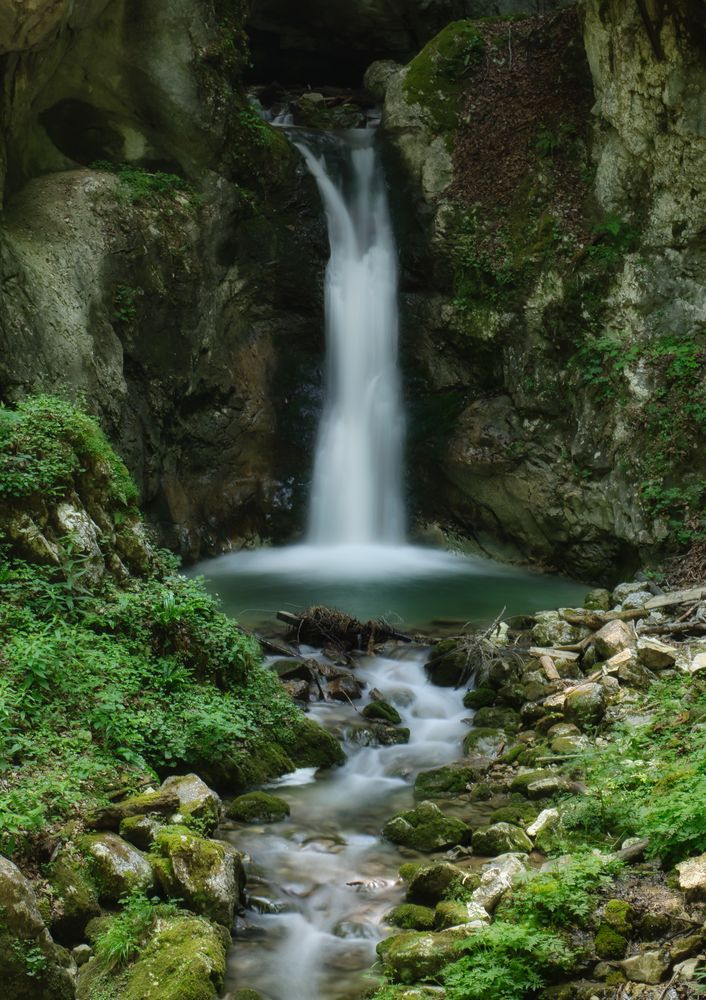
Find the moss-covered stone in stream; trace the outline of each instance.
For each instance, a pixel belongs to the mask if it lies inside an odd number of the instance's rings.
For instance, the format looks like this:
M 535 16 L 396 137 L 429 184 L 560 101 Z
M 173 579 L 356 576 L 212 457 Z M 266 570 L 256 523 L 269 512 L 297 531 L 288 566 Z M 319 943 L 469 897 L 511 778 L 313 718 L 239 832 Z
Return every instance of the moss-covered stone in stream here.
M 501 729 L 508 733 L 513 733 L 518 732 L 521 727 L 521 721 L 519 713 L 510 708 L 504 707 L 496 707 L 486 706 L 477 710 L 474 720 L 474 724 L 479 728 L 490 728 Z
M 473 710 L 475 710 L 494 705 L 497 699 L 497 693 L 492 688 L 486 687 L 480 687 L 475 689 L 467 691 L 463 700 L 464 707 Z
M 495 757 L 498 753 L 505 745 L 507 741 L 505 734 L 495 729 L 487 728 L 473 728 L 466 735 L 463 742 L 463 749 L 466 754 L 476 753 L 491 757 Z
M 473 834 L 472 843 L 474 852 L 482 856 L 492 857 L 511 852 L 532 852 L 532 843 L 522 828 L 509 823 L 500 822 L 477 830 Z
M 445 965 L 454 960 L 459 954 L 458 945 L 470 932 L 462 928 L 455 928 L 436 933 L 408 932 L 386 939 L 378 945 L 377 950 L 386 974 L 396 983 L 410 984 L 435 978 Z
M 372 720 L 379 720 L 393 724 L 398 724 L 402 722 L 402 718 L 397 710 L 388 702 L 383 700 L 368 703 L 363 709 L 361 713 L 364 718 Z
M 480 883 L 480 876 L 475 872 L 463 869 L 448 862 L 439 862 L 433 864 L 411 865 L 403 866 L 399 873 L 408 881 L 407 899 L 412 902 L 428 906 L 434 906 L 443 899 L 456 899 L 470 895 Z
M 471 71 L 481 60 L 484 50 L 484 40 L 476 24 L 468 20 L 459 20 L 448 25 L 433 39 L 424 48 L 409 65 L 404 84 L 405 93 L 408 100 L 419 105 L 423 110 L 427 124 L 437 132 L 451 132 L 456 128 L 466 84 Z
M 435 913 L 431 908 L 417 904 L 409 903 L 404 903 L 397 906 L 385 916 L 385 922 L 405 930 L 432 930 L 435 925 Z
M 470 768 L 459 765 L 450 765 L 437 769 L 419 772 L 415 781 L 414 792 L 415 798 L 420 799 L 452 798 L 465 792 L 467 787 L 475 779 L 475 772 Z
M 470 830 L 463 821 L 444 815 L 433 802 L 422 802 L 414 809 L 396 816 L 387 822 L 383 830 L 383 836 L 394 843 L 425 852 L 430 852 L 468 842 L 470 838 Z
M 273 823 L 285 819 L 290 813 L 290 807 L 286 801 L 264 792 L 250 792 L 233 800 L 226 808 L 226 815 L 231 819 L 242 822 L 251 823 Z
M 301 717 L 293 728 L 286 745 L 287 752 L 298 767 L 305 767 L 328 768 L 345 763 L 346 757 L 339 741 L 330 733 L 313 720 Z

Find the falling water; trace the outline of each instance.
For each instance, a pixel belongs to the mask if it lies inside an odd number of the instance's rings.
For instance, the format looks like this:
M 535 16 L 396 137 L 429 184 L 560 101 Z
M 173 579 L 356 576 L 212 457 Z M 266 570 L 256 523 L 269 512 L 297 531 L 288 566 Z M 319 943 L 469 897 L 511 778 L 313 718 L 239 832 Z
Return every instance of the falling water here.
M 310 511 L 309 541 L 316 545 L 343 545 L 398 544 L 404 541 L 404 514 L 401 494 L 403 419 L 397 359 L 398 325 L 397 284 L 397 257 L 384 180 L 372 131 L 357 130 L 338 137 L 325 136 L 325 152 L 318 154 L 309 142 L 296 141 L 318 185 L 326 211 L 331 252 L 326 275 L 325 303 L 328 368 L 325 405 L 316 450 Z

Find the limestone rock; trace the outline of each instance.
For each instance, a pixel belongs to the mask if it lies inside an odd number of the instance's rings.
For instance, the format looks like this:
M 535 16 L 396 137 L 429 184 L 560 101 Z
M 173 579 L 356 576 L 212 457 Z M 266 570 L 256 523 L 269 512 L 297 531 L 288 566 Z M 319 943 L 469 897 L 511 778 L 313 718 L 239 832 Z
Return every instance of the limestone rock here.
M 515 853 L 511 853 L 497 857 L 483 867 L 480 884 L 474 891 L 472 895 L 473 901 L 489 913 L 493 912 L 502 898 L 512 885 L 514 880 L 524 869 L 523 858 Z
M 615 587 L 612 593 L 611 598 L 613 606 L 620 605 L 631 595 L 641 592 L 645 590 L 644 584 L 640 582 L 626 582 L 620 584 Z
M 117 902 L 121 897 L 139 889 L 147 891 L 153 886 L 154 880 L 152 870 L 147 857 L 135 847 L 115 834 L 111 832 L 82 836 L 77 843 L 79 849 L 92 859 L 100 898 L 107 902 Z
M 522 828 L 508 823 L 497 823 L 490 826 L 478 829 L 473 833 L 472 840 L 473 851 L 477 854 L 488 857 L 493 857 L 512 852 L 532 852 L 532 843 Z
M 706 899 L 706 853 L 697 857 L 691 858 L 676 865 L 679 879 L 679 888 L 686 894 L 688 899 L 693 900 Z
M 189 826 L 192 820 L 198 821 L 200 832 L 211 833 L 215 830 L 220 819 L 221 801 L 218 795 L 195 773 L 182 776 L 173 776 L 168 778 L 162 783 L 160 791 L 168 795 L 176 795 L 178 802 L 178 811 L 182 819 L 183 824 Z
M 644 636 L 637 639 L 637 654 L 640 661 L 643 665 L 652 670 L 658 670 L 672 667 L 675 663 L 678 651 L 672 646 L 658 639 Z
M 410 880 L 407 892 L 407 897 L 410 901 L 428 906 L 433 906 L 440 901 L 451 885 L 455 883 L 467 890 L 471 891 L 476 888 L 479 881 L 477 874 L 446 862 L 441 862 L 430 865 L 421 865 L 416 871 Z
M 605 624 L 594 636 L 595 649 L 599 657 L 606 660 L 623 650 L 636 648 L 636 637 L 634 629 L 624 621 L 616 620 Z
M 157 880 L 167 897 L 182 899 L 186 905 L 195 912 L 217 922 L 230 929 L 233 922 L 235 909 L 241 899 L 245 884 L 245 877 L 241 855 L 227 843 L 197 836 L 187 828 L 175 826 L 161 830 L 156 836 L 151 857 Z
M 53 942 L 40 913 L 34 894 L 28 882 L 16 866 L 6 858 L 0 856 L 0 975 L 2 979 L 2 995 L 9 1000 L 73 1000 L 75 992 L 71 976 L 62 959 L 62 952 Z M 31 954 L 36 960 L 31 964 L 26 960 Z
M 597 683 L 586 683 L 566 693 L 565 710 L 566 716 L 580 725 L 591 725 L 597 723 L 604 715 L 606 700 L 606 695 L 604 687 Z
M 493 758 L 497 756 L 502 748 L 506 745 L 507 741 L 505 734 L 495 729 L 483 728 L 473 728 L 466 735 L 463 742 L 464 754 L 477 754 Z
M 377 949 L 386 973 L 396 982 L 409 983 L 431 979 L 437 976 L 444 966 L 458 956 L 458 943 L 475 931 L 472 927 L 463 926 L 435 933 L 407 932 L 382 941 Z
M 669 967 L 668 961 L 657 951 L 647 951 L 626 959 L 618 964 L 628 981 L 654 985 L 661 982 Z
M 447 816 L 432 802 L 422 802 L 413 810 L 397 815 L 387 822 L 383 830 L 384 837 L 393 842 L 425 852 L 429 852 L 467 843 L 470 838 L 469 828 L 460 820 Z

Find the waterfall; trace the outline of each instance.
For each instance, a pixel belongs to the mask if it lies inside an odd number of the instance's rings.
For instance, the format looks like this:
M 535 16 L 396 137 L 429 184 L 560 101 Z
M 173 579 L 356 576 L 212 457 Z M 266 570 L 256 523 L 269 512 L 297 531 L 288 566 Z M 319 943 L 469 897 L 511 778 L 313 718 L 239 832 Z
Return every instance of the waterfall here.
M 397 256 L 382 168 L 374 143 L 374 132 L 359 130 L 337 137 L 325 136 L 325 151 L 315 152 L 311 141 L 295 141 L 318 185 L 326 213 L 331 254 L 325 278 L 325 305 L 327 356 L 326 399 L 317 441 L 309 517 L 309 543 L 320 546 L 340 545 L 403 544 L 405 524 L 402 496 L 402 456 L 404 425 L 397 357 L 399 326 Z

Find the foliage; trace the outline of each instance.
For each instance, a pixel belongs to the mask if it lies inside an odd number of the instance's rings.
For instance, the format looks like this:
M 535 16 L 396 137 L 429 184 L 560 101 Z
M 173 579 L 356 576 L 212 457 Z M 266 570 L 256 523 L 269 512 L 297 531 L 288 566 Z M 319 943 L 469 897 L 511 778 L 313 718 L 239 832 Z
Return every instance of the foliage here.
M 122 911 L 111 920 L 108 926 L 95 940 L 95 953 L 98 961 L 111 968 L 123 966 L 137 956 L 155 922 L 158 917 L 165 918 L 174 915 L 178 910 L 177 901 L 163 902 L 156 897 L 148 897 L 144 892 L 136 891 L 120 900 Z
M 144 289 L 138 287 L 134 287 L 123 285 L 118 285 L 115 289 L 113 297 L 113 309 L 112 318 L 114 322 L 125 324 L 130 324 L 137 318 L 137 300 L 144 295 Z
M 588 853 L 579 853 L 566 860 L 555 861 L 551 870 L 530 871 L 522 873 L 517 879 L 509 902 L 502 906 L 500 911 L 505 920 L 526 919 L 528 914 L 541 926 L 566 927 L 585 924 L 593 911 L 595 894 L 608 887 L 621 869 L 621 865 L 598 854 Z
M 562 824 L 566 831 L 601 844 L 614 844 L 629 836 L 649 837 L 648 853 L 671 865 L 691 854 L 706 851 L 706 732 L 701 724 L 706 717 L 706 689 L 703 682 L 673 676 L 653 683 L 641 709 L 653 713 L 653 720 L 642 725 L 628 724 L 616 728 L 608 745 L 582 754 L 574 764 L 576 771 L 583 775 L 588 786 L 588 794 L 565 801 Z
M 112 499 L 124 505 L 132 505 L 137 497 L 137 491 L 125 466 L 112 449 L 95 421 L 64 400 L 49 396 L 37 395 L 23 400 L 13 412 L 0 407 L 0 499 L 16 500 L 38 495 L 46 499 L 56 499 L 64 496 L 75 484 L 75 480 L 91 466 L 94 470 L 100 465 L 108 474 L 107 492 Z
M 119 178 L 121 195 L 127 201 L 134 204 L 145 203 L 158 203 L 162 201 L 173 200 L 178 196 L 189 196 L 189 201 L 194 202 L 193 187 L 184 178 L 174 174 L 161 171 L 152 171 L 129 164 L 120 164 L 101 160 L 91 164 L 91 168 L 111 172 Z

